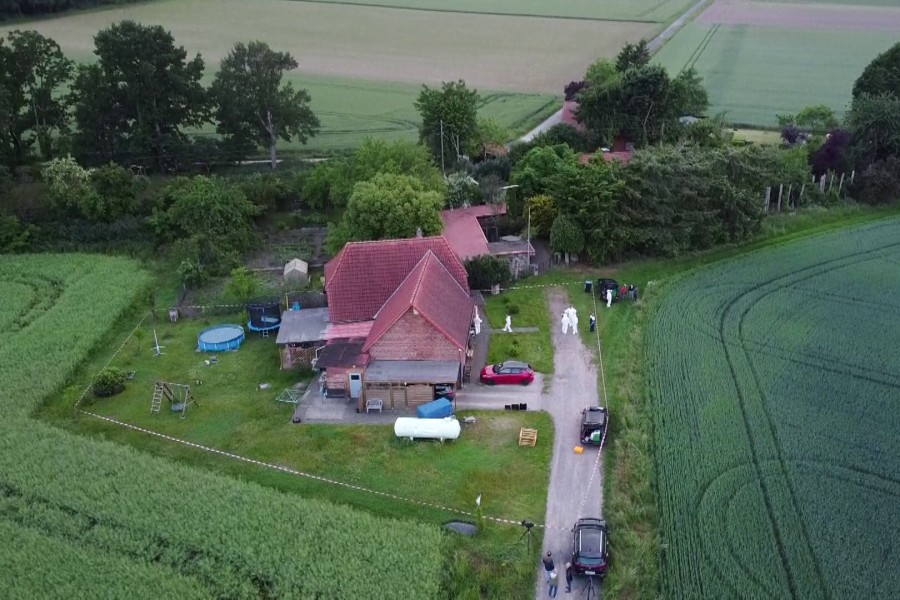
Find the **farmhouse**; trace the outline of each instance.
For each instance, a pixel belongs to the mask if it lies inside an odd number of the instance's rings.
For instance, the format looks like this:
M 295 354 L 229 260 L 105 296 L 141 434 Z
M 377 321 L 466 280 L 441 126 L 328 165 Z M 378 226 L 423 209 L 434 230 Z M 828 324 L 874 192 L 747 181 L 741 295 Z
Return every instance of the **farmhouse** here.
M 367 398 L 381 399 L 385 409 L 406 410 L 432 400 L 436 384 L 461 384 L 467 361 L 471 358 L 470 334 L 474 308 L 463 263 L 443 236 L 410 239 L 349 243 L 325 267 L 325 291 L 328 298 L 329 325 L 326 333 L 327 343 L 319 352 L 315 367 L 323 372 L 323 385 L 326 395 L 349 396 L 363 409 Z
M 529 241 L 516 236 L 507 236 L 499 237 L 491 223 L 492 217 L 506 215 L 506 206 L 502 204 L 496 206 L 484 205 L 444 210 L 441 214 L 444 225 L 444 236 L 459 258 L 463 261 L 488 254 L 506 259 L 509 263 L 512 276 L 516 278 L 527 271 L 531 256 L 536 252 Z

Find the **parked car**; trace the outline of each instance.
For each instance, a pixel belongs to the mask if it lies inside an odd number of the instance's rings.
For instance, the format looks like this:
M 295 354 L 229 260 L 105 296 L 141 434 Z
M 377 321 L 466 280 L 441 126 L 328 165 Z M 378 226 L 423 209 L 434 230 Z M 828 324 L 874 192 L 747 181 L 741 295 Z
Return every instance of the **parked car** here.
M 582 444 L 587 445 L 601 445 L 606 433 L 608 426 L 608 409 L 597 406 L 588 406 L 582 412 L 582 416 L 580 432 L 580 439 Z
M 606 278 L 598 279 L 597 289 L 597 293 L 600 299 L 605 302 L 607 290 L 612 290 L 612 298 L 613 302 L 617 302 L 621 300 L 619 290 L 619 283 L 615 280 Z
M 455 390 L 453 384 L 435 384 L 434 387 L 434 400 L 444 398 L 452 402 L 455 398 Z
M 499 364 L 485 366 L 482 370 L 480 376 L 480 381 L 485 384 L 489 385 L 502 384 L 514 384 L 529 385 L 534 379 L 534 371 L 531 366 L 526 363 L 518 361 L 506 361 Z
M 573 529 L 573 546 L 572 563 L 573 569 L 576 574 L 588 576 L 596 576 L 602 579 L 606 576 L 609 563 L 609 553 L 608 544 L 609 538 L 607 525 L 603 519 L 593 518 L 582 518 L 577 521 Z

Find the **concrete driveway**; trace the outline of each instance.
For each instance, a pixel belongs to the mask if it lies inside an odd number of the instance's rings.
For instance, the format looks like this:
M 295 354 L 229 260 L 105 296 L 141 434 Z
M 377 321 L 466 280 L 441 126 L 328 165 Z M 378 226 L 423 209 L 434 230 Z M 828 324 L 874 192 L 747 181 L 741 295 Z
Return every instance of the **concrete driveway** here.
M 583 343 L 580 336 L 571 334 L 563 335 L 559 327 L 554 327 L 552 332 L 555 371 L 547 393 L 543 398 L 543 408 L 553 417 L 555 436 L 545 521 L 547 527 L 544 534 L 543 554 L 551 550 L 560 578 L 559 598 L 565 596 L 564 568 L 572 553 L 571 528 L 579 517 L 601 517 L 603 505 L 602 465 L 599 449 L 586 446 L 583 454 L 575 454 L 574 449 L 579 443 L 580 418 L 583 407 L 600 404 L 597 391 L 598 374 L 593 355 Z M 566 294 L 558 288 L 549 288 L 548 297 L 553 324 L 557 322 L 568 304 Z M 543 568 L 540 564 L 535 598 L 547 598 L 549 593 Z M 571 598 L 587 598 L 581 594 L 587 583 L 587 579 L 575 578 Z M 586 327 L 587 315 L 580 317 L 579 326 Z
M 542 374 L 536 372 L 534 381 L 527 386 L 515 385 L 501 385 L 489 386 L 479 383 L 471 383 L 456 393 L 456 410 L 503 410 L 505 405 L 515 403 L 519 404 L 526 403 L 528 411 L 541 410 L 543 406 L 542 388 L 544 379 Z

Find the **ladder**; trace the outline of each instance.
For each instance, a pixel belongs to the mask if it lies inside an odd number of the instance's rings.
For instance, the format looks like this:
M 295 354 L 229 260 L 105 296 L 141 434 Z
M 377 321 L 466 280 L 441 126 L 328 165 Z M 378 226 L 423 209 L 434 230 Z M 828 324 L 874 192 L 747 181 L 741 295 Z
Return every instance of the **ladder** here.
M 267 338 L 269 337 L 268 333 L 268 328 L 264 328 L 262 331 L 262 336 L 263 338 Z
M 158 381 L 155 385 L 152 399 L 151 408 L 151 414 L 158 414 L 160 410 L 161 405 L 164 394 L 164 385 Z

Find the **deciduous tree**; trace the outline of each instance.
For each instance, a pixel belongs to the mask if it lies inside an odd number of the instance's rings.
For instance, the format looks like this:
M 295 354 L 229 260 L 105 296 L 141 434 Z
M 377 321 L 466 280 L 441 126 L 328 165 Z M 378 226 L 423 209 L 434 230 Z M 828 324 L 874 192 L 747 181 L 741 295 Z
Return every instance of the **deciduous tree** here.
M 864 70 L 854 84 L 853 89 L 853 98 L 855 99 L 863 95 L 873 96 L 884 93 L 900 96 L 900 42 L 875 58 Z
M 355 184 L 342 220 L 329 230 L 328 245 L 331 252 L 336 253 L 347 241 L 404 238 L 414 237 L 420 229 L 425 236 L 439 234 L 443 226 L 440 214 L 444 199 L 442 193 L 427 190 L 420 180 L 410 176 L 382 173 L 369 180 Z
M 86 164 L 95 164 L 113 161 L 123 164 L 140 164 L 159 170 L 176 168 L 182 160 L 189 143 L 183 132 L 184 127 L 197 127 L 208 120 L 208 97 L 201 83 L 205 63 L 199 54 L 189 61 L 184 47 L 176 46 L 172 34 L 160 26 L 146 26 L 130 21 L 123 21 L 97 33 L 94 39 L 97 63 L 80 67 L 73 89 L 76 106 L 75 115 L 79 130 L 75 138 L 75 150 Z
M 305 144 L 309 138 L 317 133 L 320 124 L 309 105 L 310 97 L 305 90 L 295 90 L 291 82 L 283 83 L 284 74 L 297 68 L 297 61 L 288 52 L 276 52 L 261 40 L 247 43 L 237 43 L 221 63 L 210 91 L 216 106 L 217 131 L 222 135 L 239 157 L 245 155 L 250 148 L 261 146 L 268 150 L 271 166 L 274 170 L 277 165 L 277 144 L 279 140 L 288 142 L 294 139 Z
M 44 160 L 52 159 L 54 139 L 68 130 L 68 115 L 66 98 L 59 91 L 71 81 L 74 69 L 73 63 L 65 57 L 56 42 L 34 31 L 22 31 L 14 30 L 7 35 L 7 44 L 0 43 L 0 108 L 5 114 L 5 126 L 0 138 L 3 142 L 1 151 L 7 165 L 14 167 L 26 162 L 35 141 Z
M 420 129 L 420 138 L 431 151 L 436 161 L 443 162 L 442 169 L 445 165 L 456 166 L 457 156 L 466 152 L 477 131 L 477 109 L 481 100 L 477 91 L 468 89 L 463 79 L 455 82 L 444 82 L 439 90 L 424 85 L 415 103 L 415 107 L 422 117 L 422 123 Z
M 569 265 L 570 255 L 580 253 L 584 247 L 584 236 L 582 230 L 570 218 L 565 215 L 558 215 L 554 221 L 551 229 L 550 240 L 552 251 L 563 253 L 565 257 L 565 263 Z

